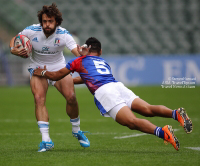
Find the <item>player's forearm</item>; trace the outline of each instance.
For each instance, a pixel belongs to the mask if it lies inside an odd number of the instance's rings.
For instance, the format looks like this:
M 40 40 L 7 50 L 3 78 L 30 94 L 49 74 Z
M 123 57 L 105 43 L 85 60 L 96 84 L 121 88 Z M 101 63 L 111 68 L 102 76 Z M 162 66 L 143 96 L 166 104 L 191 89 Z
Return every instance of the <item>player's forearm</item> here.
M 74 85 L 75 84 L 83 84 L 84 82 L 80 76 L 78 77 L 73 78 Z
M 15 37 L 13 37 L 10 41 L 10 45 L 8 46 L 13 47 L 14 47 L 14 43 Z
M 71 52 L 77 57 L 81 55 L 78 53 L 77 48 L 74 48 Z
M 14 37 L 10 40 L 10 44 L 9 45 L 11 53 L 12 53 L 12 48 L 14 48 L 14 43 L 15 37 Z
M 71 72 L 69 69 L 65 68 L 60 69 L 59 71 L 51 72 L 46 70 L 46 66 L 45 64 L 44 69 L 38 68 L 35 69 L 33 73 L 34 76 L 38 76 L 47 78 L 48 79 L 55 81 L 59 80 L 63 78 Z
M 55 81 L 57 81 L 63 78 L 64 77 L 66 76 L 64 75 L 58 74 L 58 72 L 52 72 L 46 71 L 44 75 L 45 78 Z

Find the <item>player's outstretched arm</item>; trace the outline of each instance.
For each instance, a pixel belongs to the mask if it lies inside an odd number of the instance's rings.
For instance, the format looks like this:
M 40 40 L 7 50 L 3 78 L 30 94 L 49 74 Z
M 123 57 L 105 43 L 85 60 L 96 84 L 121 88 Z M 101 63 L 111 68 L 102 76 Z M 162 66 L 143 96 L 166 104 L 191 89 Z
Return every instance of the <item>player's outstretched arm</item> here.
M 46 70 L 46 66 L 44 66 L 44 69 L 38 68 L 34 70 L 34 75 L 37 76 L 44 77 L 51 80 L 56 81 L 57 81 L 63 78 L 71 72 L 71 71 L 66 68 L 63 68 L 58 71 L 52 72 Z
M 14 46 L 14 41 L 16 37 L 13 37 L 10 42 L 10 52 L 15 55 L 18 56 L 23 57 L 27 57 L 28 56 L 27 53 L 26 49 L 24 48 L 19 49 L 19 48 L 21 45 Z
M 83 84 L 84 82 L 80 76 L 73 78 L 74 85 L 75 84 Z

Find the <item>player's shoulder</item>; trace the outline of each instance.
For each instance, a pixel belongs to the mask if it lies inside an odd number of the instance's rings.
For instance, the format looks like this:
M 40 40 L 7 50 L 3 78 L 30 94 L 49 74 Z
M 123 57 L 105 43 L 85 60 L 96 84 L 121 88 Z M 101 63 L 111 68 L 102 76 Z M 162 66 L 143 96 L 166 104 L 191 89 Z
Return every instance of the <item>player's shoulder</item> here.
M 85 58 L 87 57 L 85 56 L 80 56 L 73 58 L 68 62 L 71 63 L 79 63 Z
M 72 36 L 69 31 L 64 28 L 60 26 L 59 25 L 56 29 L 56 34 L 59 35 L 67 35 Z
M 33 24 L 29 26 L 24 29 L 24 30 L 28 30 L 35 31 L 35 32 L 42 31 L 42 26 L 39 24 Z
M 75 61 L 80 60 L 86 57 L 87 56 L 77 56 L 79 57 L 75 57 L 71 59 L 71 61 Z

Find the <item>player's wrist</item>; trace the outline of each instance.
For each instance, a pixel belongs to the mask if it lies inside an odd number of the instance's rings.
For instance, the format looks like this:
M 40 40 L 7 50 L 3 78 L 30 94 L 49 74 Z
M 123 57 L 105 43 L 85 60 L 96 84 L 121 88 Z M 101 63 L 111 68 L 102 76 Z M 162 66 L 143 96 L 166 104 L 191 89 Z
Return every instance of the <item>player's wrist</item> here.
M 10 47 L 10 51 L 13 55 L 13 51 L 14 47 Z
M 43 70 L 41 73 L 41 77 L 42 75 L 44 77 L 47 70 Z

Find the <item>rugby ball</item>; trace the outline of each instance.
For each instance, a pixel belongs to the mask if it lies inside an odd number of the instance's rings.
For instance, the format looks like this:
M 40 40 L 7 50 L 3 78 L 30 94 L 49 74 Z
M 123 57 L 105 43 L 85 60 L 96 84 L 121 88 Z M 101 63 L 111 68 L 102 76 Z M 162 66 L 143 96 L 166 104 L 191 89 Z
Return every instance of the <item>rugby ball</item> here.
M 14 41 L 14 46 L 21 45 L 19 48 L 20 49 L 25 48 L 27 52 L 27 55 L 29 56 L 23 57 L 21 58 L 27 58 L 32 55 L 32 45 L 29 39 L 29 38 L 24 35 L 17 35 Z

